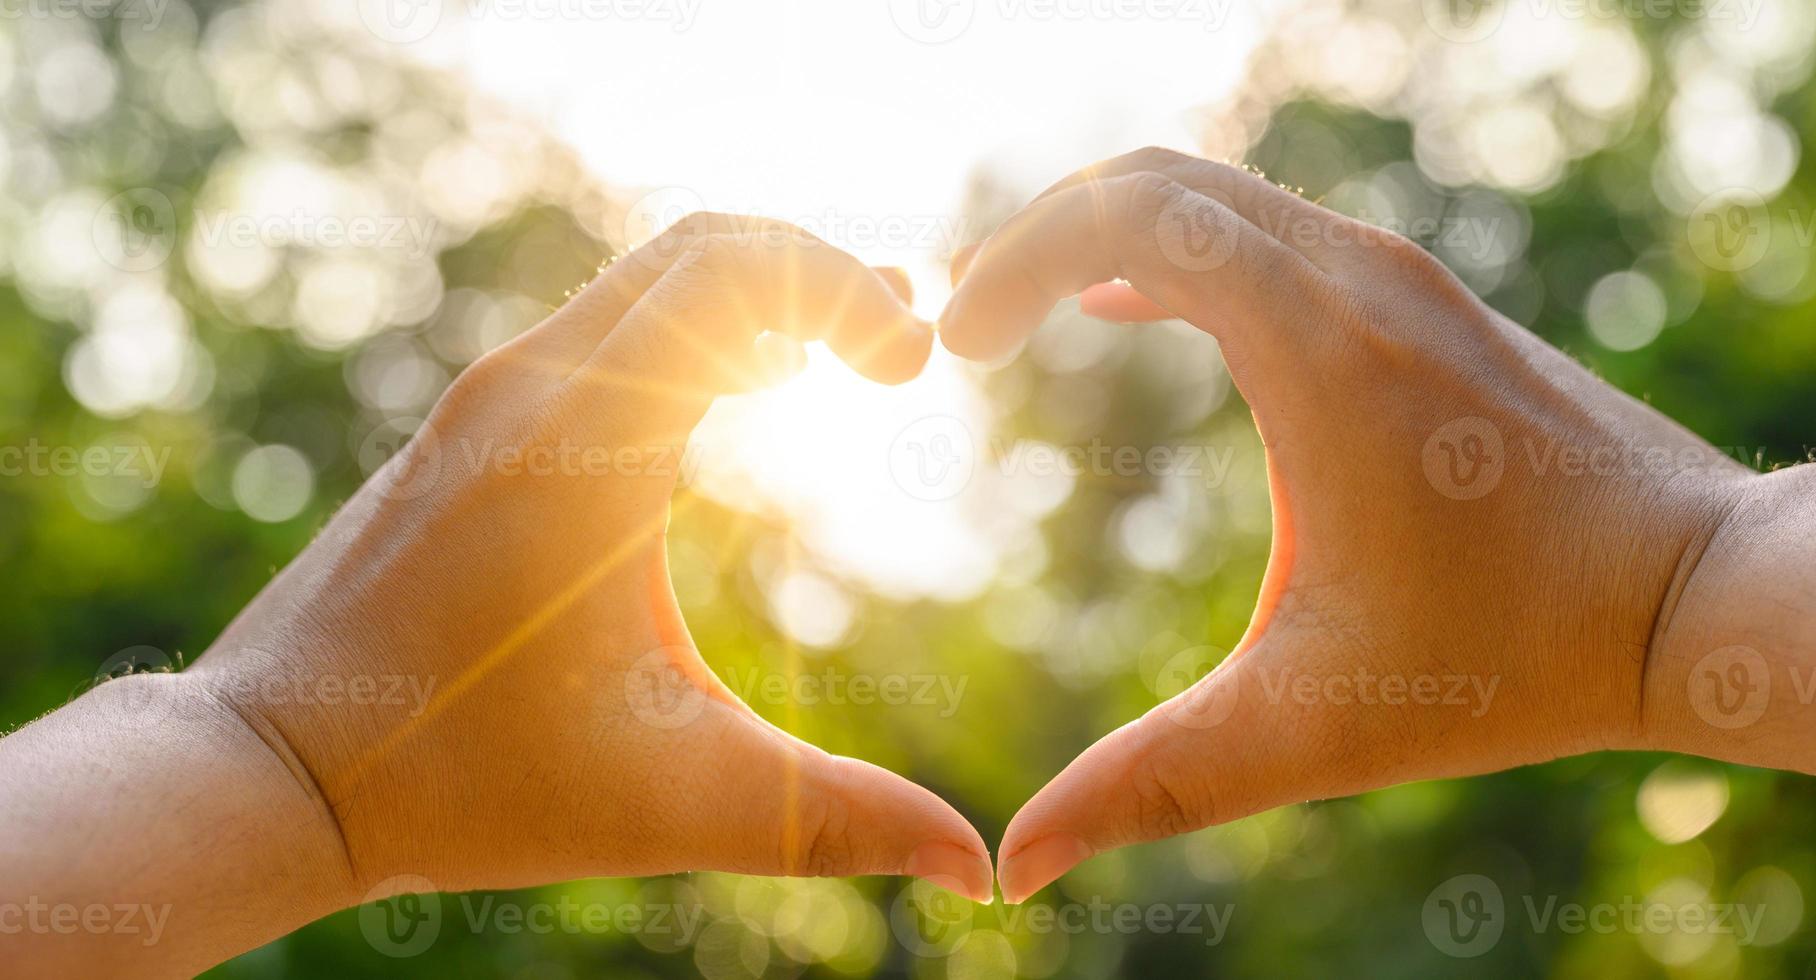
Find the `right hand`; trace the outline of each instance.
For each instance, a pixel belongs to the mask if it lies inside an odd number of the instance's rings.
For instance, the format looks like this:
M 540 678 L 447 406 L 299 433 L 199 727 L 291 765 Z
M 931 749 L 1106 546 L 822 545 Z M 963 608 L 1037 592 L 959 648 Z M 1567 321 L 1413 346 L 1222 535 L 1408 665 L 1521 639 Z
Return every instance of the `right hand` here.
M 1404 238 L 1323 209 L 1242 170 L 1166 151 L 1146 149 L 1066 178 L 1005 223 L 975 254 L 943 317 L 942 342 L 960 356 L 995 360 L 1013 351 L 1062 297 L 1085 291 L 1085 310 L 1127 320 L 1177 316 L 1216 336 L 1235 384 L 1249 402 L 1265 447 L 1274 513 L 1273 549 L 1250 626 L 1232 655 L 1194 687 L 1092 745 L 1020 810 L 998 851 L 1005 899 L 1019 902 L 1089 855 L 1234 819 L 1285 803 L 1349 794 L 1402 781 L 1488 772 L 1596 749 L 1674 747 L 1697 730 L 1681 656 L 1669 652 L 1674 617 L 1705 551 L 1760 478 L 1644 404 L 1622 394 L 1479 301 L 1434 258 Z M 1793 711 L 1776 723 L 1795 732 Z

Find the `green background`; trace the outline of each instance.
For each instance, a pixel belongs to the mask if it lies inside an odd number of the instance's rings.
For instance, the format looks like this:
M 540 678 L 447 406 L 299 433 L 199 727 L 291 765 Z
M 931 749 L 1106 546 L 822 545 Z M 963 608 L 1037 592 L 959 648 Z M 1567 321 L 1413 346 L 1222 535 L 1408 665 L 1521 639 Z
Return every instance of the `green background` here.
M 394 410 L 357 398 L 360 371 L 403 350 L 431 393 L 474 352 L 471 303 L 489 304 L 493 332 L 525 329 L 611 249 L 599 218 L 612 191 L 593 186 L 567 152 L 522 123 L 500 137 L 503 110 L 470 100 L 450 79 L 294 26 L 280 30 L 228 5 L 173 5 L 150 39 L 117 21 L 0 24 L 16 69 L 3 101 L 10 152 L 0 304 L 0 445 L 93 445 L 138 440 L 172 448 L 169 474 L 152 490 L 81 478 L 0 477 L 0 622 L 9 641 L 0 664 L 0 723 L 17 726 L 79 694 L 114 652 L 143 644 L 192 660 L 364 479 L 358 447 Z M 1288 808 L 1089 862 L 1036 902 L 1229 910 L 1221 936 L 1164 928 L 1046 930 L 994 907 L 977 910 L 923 957 L 896 936 L 905 923 L 898 880 L 764 881 L 720 875 L 574 883 L 465 900 L 519 906 L 573 902 L 613 909 L 674 903 L 703 915 L 690 936 L 605 926 L 540 934 L 491 920 L 475 931 L 460 898 L 440 896 L 440 934 L 419 956 L 382 956 L 350 909 L 219 967 L 217 976 L 1150 976 L 1224 973 L 1764 977 L 1816 976 L 1816 942 L 1803 907 L 1816 878 L 1816 787 L 1805 777 L 1654 756 L 1601 754 L 1470 780 L 1427 783 Z M 964 699 L 952 719 L 914 705 L 758 709 L 826 749 L 872 760 L 931 787 L 996 840 L 1018 806 L 1092 740 L 1155 703 L 1154 676 L 1182 651 L 1227 649 L 1243 631 L 1267 554 L 1266 494 L 1247 410 L 1232 392 L 1211 407 L 1171 381 L 1166 365 L 1199 339 L 1173 327 L 1113 328 L 1062 309 L 1050 330 L 1091 350 L 1088 357 L 1025 357 L 984 378 L 1012 434 L 1062 444 L 1164 445 L 1188 442 L 1235 448 L 1235 474 L 1196 503 L 1190 556 L 1166 571 L 1139 567 L 1116 544 L 1126 506 L 1159 490 L 1145 481 L 1084 478 L 1039 526 L 1046 559 L 1035 573 L 962 603 L 899 603 L 861 594 L 857 630 L 822 662 L 856 674 L 903 669 L 965 679 Z M 1816 292 L 1806 235 L 1816 178 L 1802 165 L 1771 201 L 1770 280 L 1699 262 L 1691 218 L 1648 193 L 1676 80 L 1666 67 L 1689 26 L 1674 16 L 1625 24 L 1652 61 L 1651 84 L 1618 131 L 1536 194 L 1448 187 L 1416 176 L 1413 128 L 1397 114 L 1289 86 L 1267 109 L 1247 161 L 1341 208 L 1347 178 L 1388 173 L 1436 215 L 1464 215 L 1486 193 L 1528 233 L 1482 282 L 1488 300 L 1618 385 L 1763 468 L 1805 460 L 1816 406 Z M 102 414 L 71 394 L 72 363 L 93 317 L 94 280 L 70 284 L 31 259 L 46 201 L 84 189 L 94 202 L 139 187 L 168 199 L 176 226 L 141 229 L 185 241 L 211 175 L 245 149 L 295 145 L 348 174 L 375 172 L 375 160 L 424 155 L 477 133 L 535 159 L 540 183 L 516 190 L 431 257 L 448 301 L 339 350 L 304 341 L 287 312 L 312 257 L 291 247 L 256 296 L 224 301 L 181 246 L 151 273 L 181 306 L 210 379 L 193 402 Z M 789 544 L 789 527 L 701 501 L 675 527 L 676 550 L 694 556 L 682 594 L 696 636 L 716 666 L 787 671 L 793 661 L 762 600 L 761 554 Z M 1533 929 L 1521 903 L 1610 904 L 1645 897 L 1763 907 L 1757 937 Z M 106 109 L 74 123 L 44 112 L 28 77 L 41 32 L 74 30 L 106 52 L 120 81 Z M 1485 956 L 1451 959 L 1426 931 L 1427 898 L 1458 874 L 1485 874 L 1501 891 L 1511 922 Z M 1670 302 L 1668 326 L 1637 351 L 1609 350 L 1586 327 L 1585 297 L 1605 274 L 1642 270 Z M 260 522 L 235 505 L 234 469 L 250 447 L 279 444 L 298 449 L 314 474 L 306 507 L 286 521 Z M 1816 129 L 1803 58 L 1764 90 L 1768 107 L 1800 137 Z M 1023 198 L 981 172 L 970 207 L 984 228 Z M 379 90 L 418 120 L 403 142 L 372 107 Z M 308 123 L 252 128 L 285 104 Z M 267 60 L 233 67 L 234 44 Z M 1675 818 L 1701 829 L 1685 840 L 1668 828 Z M 1412 30 L 1386 4 L 1361 6 Z M 368 97 L 347 102 L 348 70 Z

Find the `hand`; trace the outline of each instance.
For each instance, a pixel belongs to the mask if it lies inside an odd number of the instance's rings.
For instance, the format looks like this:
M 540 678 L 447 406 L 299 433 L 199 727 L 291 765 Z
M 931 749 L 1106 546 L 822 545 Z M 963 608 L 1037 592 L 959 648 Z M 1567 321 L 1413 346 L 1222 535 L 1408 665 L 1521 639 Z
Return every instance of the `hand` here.
M 1403 238 L 1319 208 L 1247 172 L 1166 151 L 1147 149 L 1064 179 L 1007 222 L 976 252 L 942 319 L 942 342 L 960 355 L 989 360 L 1010 354 L 1061 298 L 1084 290 L 1084 309 L 1127 321 L 1176 315 L 1217 336 L 1232 378 L 1251 406 L 1266 452 L 1274 515 L 1272 553 L 1249 629 L 1229 658 L 1194 687 L 1094 744 L 1027 803 L 1009 825 L 998 856 L 1005 900 L 1020 902 L 1090 854 L 1216 824 L 1286 803 L 1353 793 L 1407 780 L 1481 773 L 1600 748 L 1673 748 L 1811 769 L 1810 711 L 1780 685 L 1771 715 L 1740 739 L 1717 740 L 1699 719 L 1692 668 L 1720 632 L 1708 613 L 1735 591 L 1710 567 L 1734 567 L 1732 548 L 1771 539 L 1770 517 L 1792 478 L 1761 478 L 1488 309 L 1431 256 Z M 1767 657 L 1812 659 L 1807 618 L 1776 635 L 1804 639 L 1773 645 Z M 1784 552 L 1781 567 L 1810 609 L 1816 574 Z M 1766 591 L 1751 606 L 1769 609 L 1778 593 Z M 1809 517 L 1783 529 L 1809 535 Z
M 789 225 L 696 215 L 615 265 L 544 323 L 473 365 L 456 380 L 415 440 L 345 506 L 324 532 L 242 615 L 185 677 L 226 698 L 314 790 L 341 837 L 354 895 L 395 874 L 421 875 L 443 890 L 519 886 L 591 875 L 635 875 L 699 869 L 785 875 L 919 874 L 987 900 L 992 891 L 988 853 L 971 825 L 929 791 L 870 764 L 829 755 L 765 723 L 715 679 L 693 647 L 666 575 L 664 537 L 682 444 L 714 396 L 758 375 L 761 330 L 821 339 L 866 376 L 893 384 L 919 372 L 932 337 L 880 275 Z M 259 696 L 333 677 L 401 676 L 434 685 L 426 704 L 333 708 Z
M 586 876 L 709 870 L 792 875 L 913 874 L 985 901 L 992 895 L 989 854 L 972 826 L 930 792 L 873 765 L 829 755 L 765 723 L 712 676 L 692 644 L 666 575 L 664 539 L 680 449 L 714 395 L 770 374 L 773 332 L 820 339 L 865 375 L 889 383 L 915 375 L 928 355 L 932 333 L 905 308 L 906 280 L 884 277 L 788 225 L 696 215 L 610 268 L 551 318 L 464 371 L 405 450 L 387 464 L 186 672 L 121 676 L 0 740 L 0 820 L 17 846 L 0 848 L 0 875 L 38 919 L 0 938 L 9 971 L 23 976 L 190 975 L 340 908 L 405 890 L 510 888 Z M 123 909 L 133 916 L 70 931 L 47 917 Z

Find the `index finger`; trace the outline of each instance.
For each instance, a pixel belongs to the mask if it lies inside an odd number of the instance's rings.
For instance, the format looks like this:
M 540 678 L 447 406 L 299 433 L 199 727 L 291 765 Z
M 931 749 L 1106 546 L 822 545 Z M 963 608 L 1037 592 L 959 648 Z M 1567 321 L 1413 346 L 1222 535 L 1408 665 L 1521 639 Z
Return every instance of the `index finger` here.
M 1294 307 L 1323 275 L 1311 262 L 1254 227 L 1225 205 L 1160 174 L 1145 172 L 1074 185 L 1033 203 L 1011 219 L 980 249 L 941 318 L 941 340 L 954 354 L 989 361 L 1014 350 L 1061 300 L 1097 283 L 1123 278 L 1165 309 L 1226 340 L 1246 336 L 1283 309 Z
M 638 399 L 636 425 L 675 434 L 691 427 L 716 395 L 749 388 L 762 379 L 756 339 L 767 330 L 802 340 L 823 340 L 844 361 L 872 380 L 895 384 L 916 376 L 931 350 L 931 330 L 902 302 L 902 293 L 882 276 L 845 252 L 816 239 L 709 235 L 696 242 L 639 298 L 571 380 L 596 392 Z

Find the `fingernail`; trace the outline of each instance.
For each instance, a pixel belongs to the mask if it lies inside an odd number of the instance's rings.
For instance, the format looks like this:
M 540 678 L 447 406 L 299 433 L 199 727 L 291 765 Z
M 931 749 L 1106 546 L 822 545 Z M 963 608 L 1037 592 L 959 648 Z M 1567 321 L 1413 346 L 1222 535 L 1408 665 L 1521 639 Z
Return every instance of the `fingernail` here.
M 1020 904 L 1092 854 L 1091 850 L 1078 839 L 1066 834 L 1053 834 L 1036 840 L 1003 860 L 1004 869 L 1012 871 L 1013 883 L 1006 878 L 1002 884 L 1006 904 Z
M 903 873 L 929 882 L 937 886 L 983 904 L 988 904 L 994 899 L 988 859 L 958 845 L 940 841 L 926 842 L 915 849 L 903 867 Z
M 953 328 L 962 322 L 964 314 L 964 290 L 961 288 L 954 293 L 940 314 L 935 327 L 935 331 L 950 350 L 949 338 L 953 336 Z M 963 334 L 962 326 L 959 333 Z

